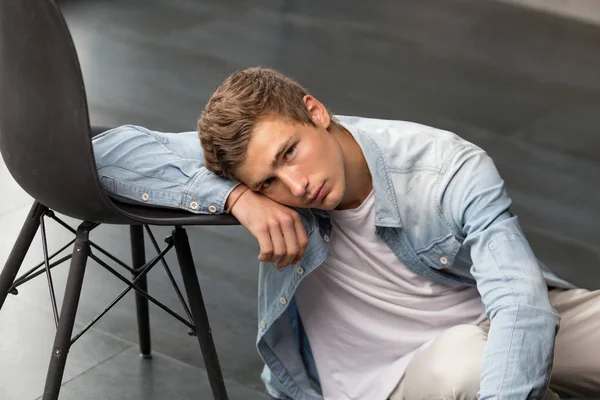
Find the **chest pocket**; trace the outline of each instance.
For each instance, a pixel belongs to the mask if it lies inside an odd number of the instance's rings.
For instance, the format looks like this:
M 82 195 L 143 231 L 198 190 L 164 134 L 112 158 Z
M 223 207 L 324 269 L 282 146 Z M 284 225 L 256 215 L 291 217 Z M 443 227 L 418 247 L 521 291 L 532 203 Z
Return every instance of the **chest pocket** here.
M 439 270 L 450 269 L 454 263 L 458 253 L 461 248 L 461 244 L 451 233 L 443 238 L 435 240 L 426 247 L 416 252 L 421 261 L 430 267 Z

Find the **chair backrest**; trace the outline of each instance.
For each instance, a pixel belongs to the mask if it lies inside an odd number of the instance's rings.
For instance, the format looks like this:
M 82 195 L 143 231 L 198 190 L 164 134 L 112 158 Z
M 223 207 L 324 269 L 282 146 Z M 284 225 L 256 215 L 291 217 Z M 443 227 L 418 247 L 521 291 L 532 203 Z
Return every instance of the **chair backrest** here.
M 93 154 L 86 96 L 78 59 L 69 30 L 57 5 L 51 0 L 0 0 L 0 150 L 5 163 L 16 181 L 24 190 L 41 203 L 56 211 L 82 220 L 103 221 L 114 219 L 117 213 L 101 186 L 97 174 Z

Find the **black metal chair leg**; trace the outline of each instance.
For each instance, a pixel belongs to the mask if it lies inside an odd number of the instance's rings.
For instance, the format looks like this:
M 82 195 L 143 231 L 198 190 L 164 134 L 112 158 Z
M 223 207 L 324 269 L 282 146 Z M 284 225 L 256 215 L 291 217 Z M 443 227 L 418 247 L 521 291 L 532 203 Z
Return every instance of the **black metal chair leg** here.
M 40 224 L 40 216 L 49 209 L 35 200 L 32 206 L 23 226 L 9 256 L 3 269 L 0 275 L 0 310 L 8 294 L 9 289 L 13 283 L 38 229 Z
M 71 344 L 71 338 L 83 282 L 84 275 L 90 248 L 89 240 L 89 230 L 91 226 L 88 222 L 84 222 L 78 228 L 73 250 L 71 264 L 67 282 L 57 330 L 53 347 L 46 381 L 42 400 L 57 400 L 59 394 L 67 357 Z
M 203 356 L 210 384 L 214 399 L 219 400 L 227 400 L 228 398 L 224 382 L 205 307 L 186 231 L 181 227 L 176 227 L 172 234 L 181 271 L 188 299 L 196 330 L 196 333 Z
M 148 300 L 136 292 L 135 296 L 138 326 L 140 349 L 140 353 L 143 358 L 147 359 L 151 359 L 151 342 Z M 143 225 L 131 225 L 130 229 L 132 257 L 133 268 L 138 269 L 146 264 Z M 144 276 L 137 281 L 137 285 L 146 292 L 147 290 L 147 278 Z M 134 279 L 138 276 L 134 273 L 133 277 Z

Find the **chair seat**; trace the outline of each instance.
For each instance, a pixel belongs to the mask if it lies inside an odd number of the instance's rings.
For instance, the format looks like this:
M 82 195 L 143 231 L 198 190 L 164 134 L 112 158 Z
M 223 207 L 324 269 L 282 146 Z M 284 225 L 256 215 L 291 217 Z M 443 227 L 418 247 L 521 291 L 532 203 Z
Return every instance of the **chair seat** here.
M 186 226 L 193 225 L 239 225 L 238 219 L 228 214 L 211 215 L 205 214 L 195 214 L 183 210 L 164 208 L 149 207 L 145 205 L 137 205 L 129 204 L 113 200 L 114 205 L 120 210 L 123 215 L 131 220 L 142 224 L 171 226 L 176 225 Z M 123 223 L 128 224 L 132 222 L 124 219 Z

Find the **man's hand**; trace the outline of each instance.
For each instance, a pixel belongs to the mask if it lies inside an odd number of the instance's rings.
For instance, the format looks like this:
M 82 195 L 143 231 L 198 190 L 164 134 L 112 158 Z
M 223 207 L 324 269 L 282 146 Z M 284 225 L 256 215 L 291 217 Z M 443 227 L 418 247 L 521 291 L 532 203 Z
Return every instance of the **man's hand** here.
M 298 213 L 293 209 L 276 202 L 261 194 L 246 190 L 237 201 L 231 210 L 231 214 L 235 216 L 242 225 L 258 240 L 260 247 L 259 261 L 276 263 L 275 268 L 280 269 L 288 265 L 297 263 L 303 256 L 308 242 L 308 238 Z M 238 197 L 236 194 L 243 191 L 244 186 L 240 184 L 230 195 L 227 202 Z

